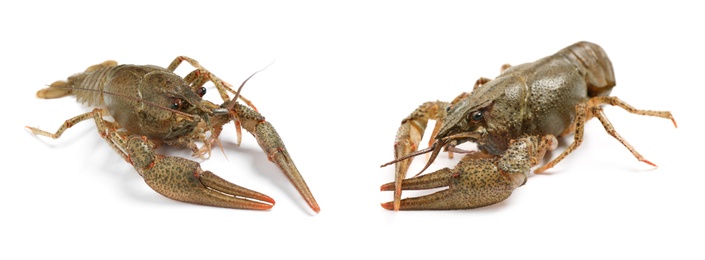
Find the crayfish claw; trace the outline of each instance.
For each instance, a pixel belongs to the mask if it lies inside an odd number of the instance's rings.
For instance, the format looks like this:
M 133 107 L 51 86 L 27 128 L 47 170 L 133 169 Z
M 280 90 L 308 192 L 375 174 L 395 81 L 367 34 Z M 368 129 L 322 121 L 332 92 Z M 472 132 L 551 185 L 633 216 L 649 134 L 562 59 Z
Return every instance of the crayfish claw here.
M 414 198 L 406 198 L 399 201 L 392 201 L 380 204 L 382 207 L 388 210 L 420 210 L 443 209 L 448 209 L 452 207 L 451 202 L 455 200 L 450 198 L 455 194 L 451 189 L 452 175 L 452 170 L 445 168 L 435 172 L 407 179 L 402 180 L 400 186 L 401 190 L 420 190 L 440 188 L 446 187 L 447 189 L 428 195 Z M 390 182 L 381 186 L 380 191 L 394 191 L 396 187 L 395 182 Z
M 431 173 L 407 179 L 401 180 L 401 190 L 421 190 L 447 188 L 428 195 L 403 199 L 395 205 L 395 201 L 381 203 L 382 207 L 389 210 L 439 210 L 468 209 L 486 206 L 500 202 L 508 198 L 515 189 L 525 184 L 530 170 L 543 155 L 550 145 L 551 138 L 547 137 L 540 140 L 536 137 L 525 137 L 512 141 L 506 152 L 500 156 L 494 156 L 478 152 L 466 154 L 461 161 L 453 169 L 444 168 Z M 395 191 L 395 181 L 380 186 L 382 191 Z
M 213 196 L 217 201 L 210 205 L 222 207 L 237 208 L 249 209 L 264 210 L 272 208 L 276 202 L 272 198 L 266 195 L 240 186 L 229 182 L 223 179 L 209 171 L 205 171 L 199 175 L 201 183 L 207 188 L 206 193 L 213 193 L 208 196 Z M 215 205 L 215 203 L 222 203 L 222 205 Z
M 241 122 L 242 127 L 252 134 L 257 141 L 261 149 L 266 153 L 269 160 L 276 165 L 292 184 L 311 209 L 316 213 L 320 213 L 320 208 L 308 186 L 294 163 L 281 138 L 270 122 L 268 122 L 257 112 L 244 106 L 237 104 L 234 111 L 236 111 L 238 116 L 238 122 Z
M 274 204 L 274 200 L 266 195 L 248 189 L 229 182 L 221 178 L 209 171 L 203 171 L 196 162 L 177 157 L 163 157 L 157 161 L 153 167 L 141 171 L 145 181 L 151 188 L 162 195 L 175 200 L 190 203 L 211 206 L 229 208 L 263 210 L 270 209 Z
M 402 190 L 421 190 L 447 187 L 447 188 L 428 195 L 401 199 L 399 206 L 399 210 L 439 210 L 470 209 L 490 205 L 502 201 L 507 198 L 518 185 L 514 185 L 513 181 L 499 171 L 496 165 L 497 159 L 473 159 L 464 160 L 453 169 L 445 168 L 435 172 L 403 180 L 402 185 Z M 394 210 L 394 201 L 382 203 L 382 207 L 389 210 Z M 393 183 L 387 183 L 380 188 L 384 191 L 393 189 Z
M 228 208 L 262 210 L 267 210 L 273 207 L 275 201 L 268 196 L 229 182 L 208 171 L 202 170 L 199 163 L 184 158 L 159 155 L 155 154 L 151 142 L 143 138 L 133 137 L 127 143 L 127 151 L 131 162 L 148 186 L 163 196 L 179 201 L 202 205 Z

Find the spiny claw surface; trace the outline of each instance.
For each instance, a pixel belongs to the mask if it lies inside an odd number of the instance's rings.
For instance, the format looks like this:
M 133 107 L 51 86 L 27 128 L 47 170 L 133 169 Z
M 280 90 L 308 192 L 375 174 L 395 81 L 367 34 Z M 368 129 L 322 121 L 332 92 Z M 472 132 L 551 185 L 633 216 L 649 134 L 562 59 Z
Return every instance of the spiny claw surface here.
M 128 153 L 135 168 L 153 190 L 169 198 L 179 201 L 210 206 L 230 208 L 264 210 L 270 209 L 275 203 L 273 199 L 266 195 L 248 189 L 229 182 L 208 171 L 203 171 L 198 163 L 184 158 L 158 155 L 155 154 L 152 145 L 142 138 L 133 136 L 128 143 Z
M 447 189 L 423 196 L 402 199 L 399 206 L 399 210 L 436 210 L 467 209 L 485 206 L 499 202 L 510 196 L 512 191 L 521 184 L 517 185 L 508 175 L 502 174 L 497 167 L 497 159 L 470 159 L 461 161 L 454 169 L 445 168 L 435 172 L 403 180 L 401 185 L 403 190 L 420 190 L 447 187 Z M 389 191 L 394 189 L 394 182 L 385 184 L 381 187 L 381 191 Z M 381 204 L 384 209 L 394 210 L 394 201 Z
M 478 152 L 465 155 L 459 164 L 452 169 L 446 168 L 424 175 L 402 180 L 401 185 L 401 190 L 422 190 L 446 187 L 448 188 L 425 196 L 402 199 L 397 206 L 394 201 L 383 203 L 382 207 L 389 210 L 437 210 L 468 209 L 491 205 L 504 200 L 510 196 L 513 190 L 523 185 L 526 181 L 531 168 L 538 162 L 538 158 L 542 158 L 546 150 L 551 146 L 552 136 L 543 137 L 540 142 L 536 136 L 529 136 L 512 141 L 506 152 L 501 156 L 493 156 Z M 380 186 L 382 191 L 395 191 L 395 181 Z
M 267 155 L 269 160 L 277 166 L 297 190 L 312 210 L 317 213 L 320 213 L 320 208 L 305 181 L 290 156 L 281 138 L 272 125 L 268 122 L 258 112 L 236 103 L 233 109 L 236 113 L 244 128 L 254 136 L 260 147 Z

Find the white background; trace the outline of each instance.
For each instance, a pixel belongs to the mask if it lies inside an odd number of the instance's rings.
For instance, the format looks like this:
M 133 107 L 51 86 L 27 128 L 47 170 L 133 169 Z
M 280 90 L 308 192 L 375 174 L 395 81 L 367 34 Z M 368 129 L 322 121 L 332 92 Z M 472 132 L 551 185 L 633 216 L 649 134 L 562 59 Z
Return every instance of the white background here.
M 146 1 L 114 1 L 109 4 L 98 3 L 7 1 L 0 4 L 2 75 L 4 88 L 3 163 L 2 213 L 0 217 L 0 259 L 56 258 L 95 259 L 135 257 L 182 258 L 266 258 L 328 259 L 343 256 L 405 259 L 490 258 L 590 259 L 615 258 L 703 259 L 705 177 L 701 166 L 703 143 L 700 126 L 703 52 L 702 9 L 679 1 L 615 5 L 600 1 L 528 3 L 506 1 L 478 4 L 437 1 L 430 3 L 375 1 L 330 2 L 326 1 L 256 1 L 224 5 L 201 0 L 149 5 Z M 596 119 L 588 123 L 583 146 L 545 175 L 534 175 L 505 202 L 475 210 L 436 212 L 389 212 L 378 205 L 393 198 L 391 192 L 379 192 L 379 185 L 392 180 L 393 169 L 378 166 L 392 159 L 392 145 L 399 121 L 424 101 L 449 100 L 469 89 L 479 76 L 495 77 L 503 63 L 517 64 L 536 60 L 582 39 L 598 43 L 606 50 L 614 65 L 618 85 L 612 93 L 638 108 L 673 111 L 679 125 L 676 130 L 668 120 L 631 115 L 611 106 L 605 110 L 618 131 L 658 168 L 640 163 L 620 144 L 606 133 Z M 72 99 L 41 100 L 34 97 L 37 89 L 110 58 L 123 63 L 168 65 L 176 55 L 189 55 L 234 86 L 274 60 L 273 65 L 253 78 L 242 90 L 277 129 L 323 210 L 314 215 L 276 167 L 268 161 L 251 136 L 245 133 L 242 146 L 235 147 L 233 126 L 227 126 L 223 139 L 225 154 L 217 150 L 202 166 L 229 180 L 271 196 L 278 202 L 272 210 L 264 212 L 214 208 L 175 202 L 152 191 L 133 170 L 100 139 L 92 122 L 78 124 L 56 140 L 31 135 L 23 127 L 29 125 L 53 131 L 69 118 L 89 110 Z M 442 154 L 433 169 L 457 163 Z M 415 161 L 413 172 L 421 168 L 422 160 Z M 208 98 L 219 100 L 212 87 Z M 181 76 L 191 70 L 184 65 Z

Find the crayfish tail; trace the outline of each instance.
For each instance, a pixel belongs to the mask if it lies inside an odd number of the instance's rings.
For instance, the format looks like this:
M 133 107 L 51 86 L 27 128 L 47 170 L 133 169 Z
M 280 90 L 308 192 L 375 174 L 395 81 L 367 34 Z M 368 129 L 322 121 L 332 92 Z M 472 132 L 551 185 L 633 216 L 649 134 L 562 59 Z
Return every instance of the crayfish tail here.
M 72 89 L 68 87 L 69 83 L 65 81 L 56 81 L 50 85 L 46 88 L 39 90 L 36 94 L 37 98 L 47 99 L 60 98 L 72 94 Z

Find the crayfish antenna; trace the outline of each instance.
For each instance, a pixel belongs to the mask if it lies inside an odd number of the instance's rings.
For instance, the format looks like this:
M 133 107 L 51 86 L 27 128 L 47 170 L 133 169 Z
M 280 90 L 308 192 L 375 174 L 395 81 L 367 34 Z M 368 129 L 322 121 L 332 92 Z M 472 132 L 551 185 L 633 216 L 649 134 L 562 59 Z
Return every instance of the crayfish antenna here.
M 443 146 L 438 144 L 438 141 L 431 146 L 427 148 L 413 152 L 401 157 L 384 164 L 379 167 L 385 167 L 392 164 L 423 154 L 430 152 L 432 152 L 429 160 L 427 160 L 426 164 L 420 172 L 414 176 L 418 176 L 424 172 L 435 160 L 439 154 Z
M 428 148 L 432 149 L 432 152 L 429 159 L 430 160 L 427 160 L 426 164 L 419 173 L 418 173 L 414 176 L 416 177 L 422 174 L 435 160 L 440 153 L 441 149 L 442 149 L 443 145 L 438 145 L 438 142 L 436 142 L 430 147 Z
M 433 146 L 420 150 L 413 152 L 401 157 L 395 159 L 389 162 L 385 163 L 380 166 L 382 168 L 401 161 L 412 158 L 413 157 L 433 151 L 433 150 L 435 146 L 434 144 Z
M 242 89 L 246 83 L 248 81 L 255 75 L 260 72 L 266 69 L 274 63 L 274 59 L 272 62 L 267 65 L 263 68 L 253 73 L 247 78 L 243 81 L 235 93 L 235 95 L 231 101 L 231 102 L 227 107 L 228 110 L 232 110 L 234 106 L 235 103 L 240 95 L 240 93 Z

